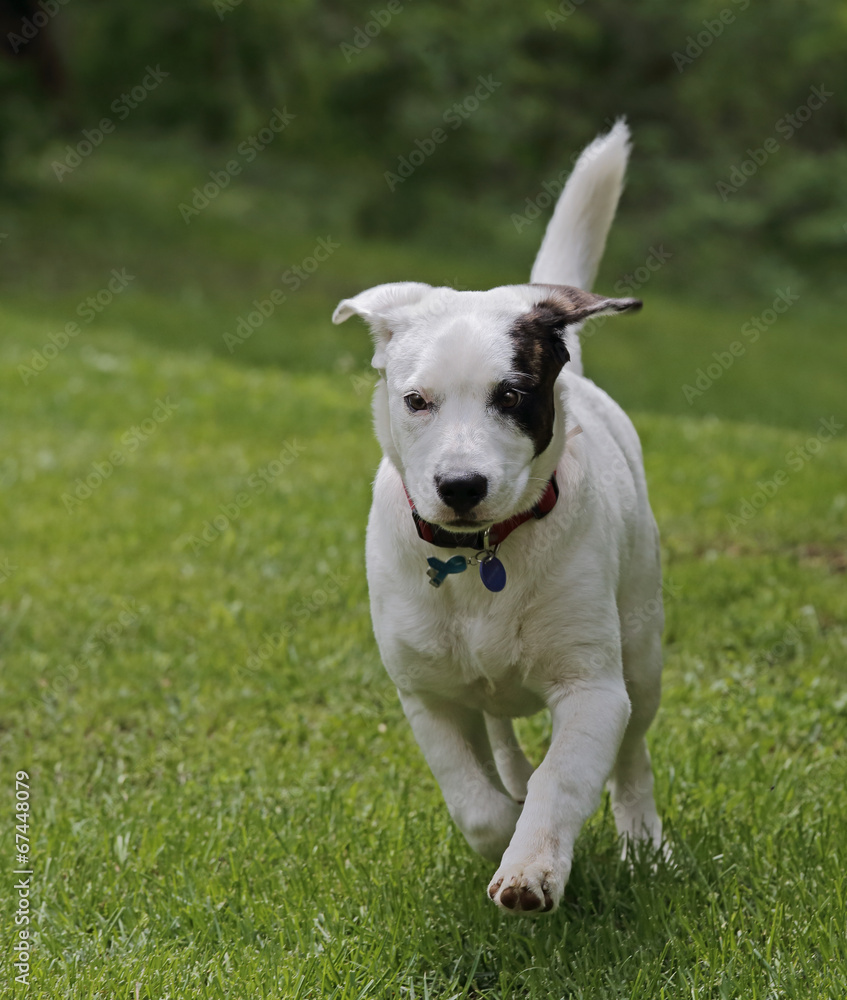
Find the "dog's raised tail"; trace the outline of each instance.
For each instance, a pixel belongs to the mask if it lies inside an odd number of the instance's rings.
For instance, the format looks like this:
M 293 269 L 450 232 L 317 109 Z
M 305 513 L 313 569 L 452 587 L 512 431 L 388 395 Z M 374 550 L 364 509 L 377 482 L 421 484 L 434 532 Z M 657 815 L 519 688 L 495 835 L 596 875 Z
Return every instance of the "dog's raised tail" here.
M 608 234 L 619 200 L 630 149 L 630 133 L 625 121 L 619 120 L 607 134 L 599 136 L 583 150 L 559 198 L 532 269 L 530 279 L 532 283 L 570 285 L 590 291 L 600 263 Z M 567 339 L 574 342 L 575 352 L 571 350 L 572 368 L 581 373 L 581 362 L 576 337 Z
M 534 283 L 567 284 L 590 291 L 599 265 L 621 192 L 630 148 L 630 132 L 624 121 L 619 120 L 607 134 L 597 137 L 581 154 L 559 198 L 532 269 L 530 280 Z

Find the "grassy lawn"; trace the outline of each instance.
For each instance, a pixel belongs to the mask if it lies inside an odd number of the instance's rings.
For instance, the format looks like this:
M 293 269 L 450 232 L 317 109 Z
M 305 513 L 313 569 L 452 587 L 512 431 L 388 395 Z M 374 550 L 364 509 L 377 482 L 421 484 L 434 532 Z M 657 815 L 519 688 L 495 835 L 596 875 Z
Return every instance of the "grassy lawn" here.
M 363 562 L 364 527 L 378 451 L 370 430 L 366 335 L 362 329 L 329 327 L 336 298 L 391 275 L 478 286 L 522 278 L 520 253 L 504 260 L 362 242 L 311 220 L 286 227 L 268 189 L 244 188 L 185 227 L 174 206 L 198 179 L 169 167 L 142 184 L 144 164 L 102 177 L 94 158 L 74 188 L 34 190 L 4 214 L 0 415 L 6 444 L 0 466 L 2 670 L 0 674 L 0 744 L 7 803 L 6 890 L 0 925 L 8 996 L 18 998 L 487 998 L 842 998 L 847 977 L 847 841 L 841 800 L 847 781 L 847 478 L 847 431 L 845 413 L 843 319 L 815 312 L 805 294 L 690 405 L 680 390 L 771 301 L 694 306 L 662 294 L 661 271 L 641 290 L 648 304 L 641 316 L 598 330 L 585 347 L 590 371 L 635 413 L 663 540 L 667 610 L 665 695 L 651 739 L 660 802 L 676 865 L 621 864 L 606 802 L 582 834 L 563 907 L 551 919 L 523 922 L 502 917 L 484 896 L 491 866 L 473 855 L 453 826 L 384 674 L 370 630 Z M 14 984 L 13 785 L 19 769 L 30 773 L 34 945 L 30 985 Z M 221 337 L 328 233 L 342 246 L 232 354 Z M 90 297 L 108 285 L 113 267 L 135 276 L 41 371 L 19 374 Z M 530 757 L 545 752 L 545 718 L 520 726 Z

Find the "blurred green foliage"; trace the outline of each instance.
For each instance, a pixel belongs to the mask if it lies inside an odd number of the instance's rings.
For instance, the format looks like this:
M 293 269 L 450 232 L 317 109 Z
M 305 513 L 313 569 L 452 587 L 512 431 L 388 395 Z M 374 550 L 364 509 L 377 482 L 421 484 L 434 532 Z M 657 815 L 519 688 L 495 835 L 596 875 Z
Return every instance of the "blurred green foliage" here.
M 377 0 L 369 7 L 348 0 L 279 2 L 268 0 L 191 0 L 183 3 L 75 0 L 60 8 L 49 26 L 67 65 L 66 91 L 50 112 L 22 69 L 2 65 L 0 82 L 13 82 L 17 93 L 0 112 L 7 163 L 29 128 L 35 147 L 42 143 L 51 113 L 62 143 L 76 141 L 156 64 L 170 75 L 117 126 L 125 135 L 180 134 L 228 155 L 279 106 L 297 118 L 267 156 L 293 165 L 283 196 L 319 202 L 322 190 L 342 201 L 352 229 L 363 235 L 421 238 L 459 248 L 489 234 L 492 204 L 516 218 L 568 164 L 568 157 L 620 115 L 627 115 L 637 139 L 622 223 L 628 253 L 659 242 L 688 252 L 671 277 L 682 288 L 704 291 L 768 288 L 801 272 L 837 277 L 836 253 L 847 241 L 847 161 L 843 96 L 847 85 L 847 3 L 800 0 L 680 0 L 560 0 L 533 0 L 517 6 L 500 0 L 474 0 L 450 7 L 400 0 Z M 439 127 L 448 137 L 392 194 L 385 179 Z M 791 126 L 785 118 L 808 106 L 812 87 L 834 95 Z M 468 113 L 479 78 L 494 81 L 496 89 Z M 779 149 L 758 162 L 768 139 Z M 444 119 L 458 103 L 462 118 Z

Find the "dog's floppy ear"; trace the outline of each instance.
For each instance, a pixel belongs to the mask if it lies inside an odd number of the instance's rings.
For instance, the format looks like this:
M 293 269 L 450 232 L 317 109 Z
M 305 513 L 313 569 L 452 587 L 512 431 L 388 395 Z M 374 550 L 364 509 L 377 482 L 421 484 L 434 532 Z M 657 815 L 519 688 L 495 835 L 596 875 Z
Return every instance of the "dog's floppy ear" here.
M 530 306 L 547 309 L 553 314 L 558 316 L 562 329 L 581 323 L 591 316 L 636 311 L 642 307 L 641 300 L 633 298 L 615 298 L 605 297 L 570 286 L 545 284 L 527 284 L 519 286 L 512 286 Z
M 360 316 L 369 323 L 380 322 L 385 312 L 396 307 L 413 304 L 420 300 L 424 293 L 430 290 L 432 286 L 418 282 L 394 282 L 375 286 L 362 292 L 350 299 L 342 300 L 335 309 L 332 318 L 333 323 L 339 324 L 355 314 Z
M 376 348 L 372 363 L 375 368 L 385 367 L 384 348 L 392 334 L 388 315 L 394 308 L 416 304 L 432 286 L 418 282 L 397 282 L 378 285 L 364 291 L 352 298 L 342 300 L 335 309 L 332 318 L 334 324 L 342 323 L 353 315 L 358 315 L 370 325 Z
M 637 310 L 643 304 L 635 298 L 607 298 L 566 285 L 528 284 L 510 287 L 526 304 L 527 310 L 517 321 L 511 332 L 514 338 L 532 345 L 523 363 L 531 367 L 537 352 L 547 345 L 548 371 L 554 370 L 555 376 L 572 357 L 569 349 L 578 351 L 577 331 L 582 322 L 591 316 Z

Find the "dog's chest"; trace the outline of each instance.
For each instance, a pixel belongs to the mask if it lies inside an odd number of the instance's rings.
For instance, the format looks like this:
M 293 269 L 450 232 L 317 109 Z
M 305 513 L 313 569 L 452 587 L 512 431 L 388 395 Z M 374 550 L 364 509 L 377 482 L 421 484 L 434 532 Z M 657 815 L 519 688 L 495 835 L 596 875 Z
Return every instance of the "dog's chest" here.
M 394 634 L 402 647 L 403 680 L 415 687 L 424 688 L 496 715 L 516 715 L 531 714 L 543 707 L 543 700 L 528 686 L 527 677 L 533 658 L 526 618 L 501 595 L 488 596 L 480 608 L 445 599 L 433 614 L 433 608 L 405 618 L 406 627 L 401 626 Z M 432 596 L 447 597 L 446 593 Z

